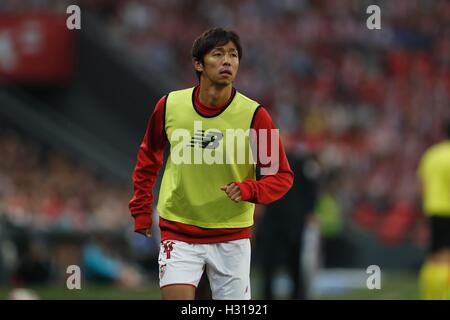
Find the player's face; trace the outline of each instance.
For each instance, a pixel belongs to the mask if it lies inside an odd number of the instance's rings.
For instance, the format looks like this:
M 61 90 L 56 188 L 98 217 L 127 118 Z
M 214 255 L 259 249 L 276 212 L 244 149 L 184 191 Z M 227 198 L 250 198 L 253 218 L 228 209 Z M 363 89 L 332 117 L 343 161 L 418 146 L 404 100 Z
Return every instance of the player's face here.
M 234 43 L 231 41 L 224 45 L 215 47 L 204 56 L 204 62 L 202 66 L 202 75 L 215 84 L 228 85 L 232 83 L 236 77 L 239 65 L 239 58 L 237 49 Z

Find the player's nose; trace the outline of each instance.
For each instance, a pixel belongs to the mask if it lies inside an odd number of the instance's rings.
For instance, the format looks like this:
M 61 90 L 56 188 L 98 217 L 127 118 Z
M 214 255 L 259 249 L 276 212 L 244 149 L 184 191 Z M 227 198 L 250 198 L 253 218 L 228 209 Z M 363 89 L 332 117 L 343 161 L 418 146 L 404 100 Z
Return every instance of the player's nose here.
M 225 65 L 230 66 L 231 64 L 231 59 L 228 54 L 225 54 L 224 57 L 223 61 L 223 65 Z

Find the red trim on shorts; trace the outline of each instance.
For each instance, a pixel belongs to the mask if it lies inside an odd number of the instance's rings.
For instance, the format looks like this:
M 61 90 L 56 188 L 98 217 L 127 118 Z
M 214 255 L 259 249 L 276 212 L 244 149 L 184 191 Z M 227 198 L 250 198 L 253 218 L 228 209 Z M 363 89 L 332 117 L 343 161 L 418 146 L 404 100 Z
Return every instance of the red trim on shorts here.
M 171 284 L 168 284 L 160 287 L 160 289 L 164 288 L 165 287 L 177 285 L 181 285 L 190 286 L 194 287 L 196 289 L 197 287 L 195 285 L 186 283 L 175 283 Z

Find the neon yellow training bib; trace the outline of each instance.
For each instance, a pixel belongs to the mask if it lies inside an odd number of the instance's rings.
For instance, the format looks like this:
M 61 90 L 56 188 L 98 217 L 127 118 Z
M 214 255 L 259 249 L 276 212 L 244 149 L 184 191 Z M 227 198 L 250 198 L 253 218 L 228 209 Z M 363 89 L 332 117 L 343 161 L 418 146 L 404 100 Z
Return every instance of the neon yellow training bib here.
M 218 115 L 211 117 L 204 117 L 197 112 L 194 106 L 194 88 L 171 92 L 166 98 L 165 121 L 165 128 L 170 146 L 170 154 L 167 160 L 160 191 L 157 209 L 161 217 L 165 219 L 206 228 L 239 228 L 253 225 L 254 203 L 242 201 L 238 203 L 233 202 L 220 187 L 232 182 L 241 182 L 248 179 L 255 179 L 256 166 L 252 154 L 250 143 L 249 132 L 254 114 L 259 104 L 236 91 L 235 95 L 230 104 Z

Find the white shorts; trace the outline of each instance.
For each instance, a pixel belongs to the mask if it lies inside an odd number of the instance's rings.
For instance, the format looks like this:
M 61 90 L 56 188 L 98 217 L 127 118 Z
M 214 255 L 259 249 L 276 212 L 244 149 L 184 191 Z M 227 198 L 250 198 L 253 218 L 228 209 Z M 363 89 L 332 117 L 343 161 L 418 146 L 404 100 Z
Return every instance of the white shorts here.
M 251 248 L 249 239 L 240 239 L 238 240 L 219 243 L 207 244 L 192 244 L 177 240 L 168 240 L 161 242 L 159 257 L 159 271 L 160 287 L 177 284 L 190 285 L 197 287 L 205 268 L 210 283 L 213 299 L 232 299 L 247 300 L 251 298 L 250 281 L 250 264 Z

